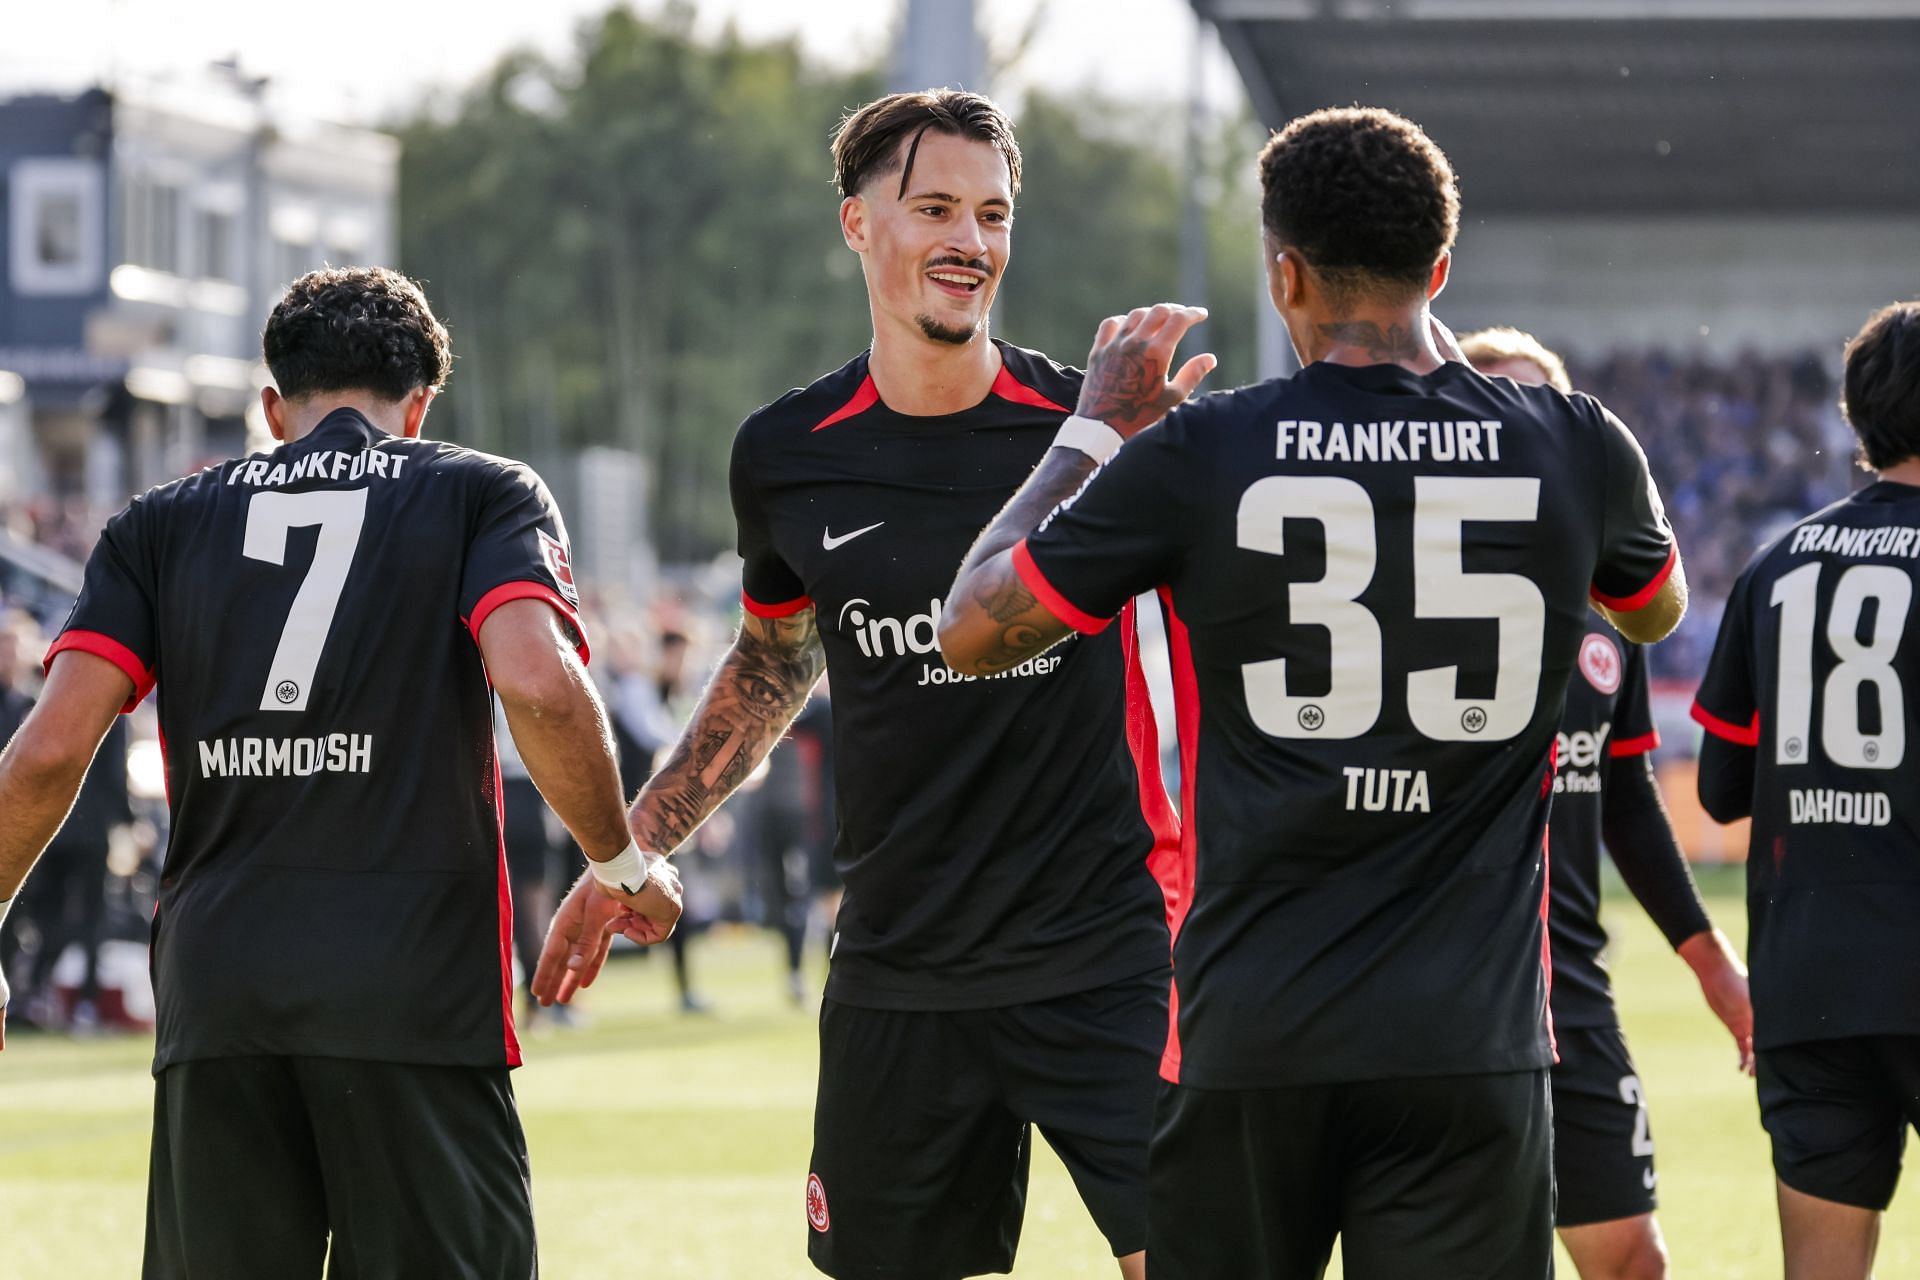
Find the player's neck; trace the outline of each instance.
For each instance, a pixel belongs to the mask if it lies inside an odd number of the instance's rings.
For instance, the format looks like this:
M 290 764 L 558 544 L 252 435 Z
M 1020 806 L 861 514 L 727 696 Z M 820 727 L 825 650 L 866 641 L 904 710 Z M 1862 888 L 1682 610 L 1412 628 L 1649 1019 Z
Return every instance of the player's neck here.
M 1876 472 L 1878 479 L 1912 486 L 1920 487 L 1920 457 L 1910 457 Z
M 936 342 L 919 333 L 890 332 L 884 324 L 876 327 L 868 369 L 883 404 L 897 413 L 913 416 L 937 416 L 971 409 L 987 397 L 1001 369 L 1001 356 L 984 329 L 963 345 Z
M 341 409 L 350 409 L 381 430 L 397 436 L 406 434 L 406 401 L 383 402 L 355 393 L 317 393 L 301 400 L 284 402 L 286 414 L 279 437 L 282 443 L 293 444 L 309 434 L 330 415 Z
M 1425 300 L 1413 306 L 1362 306 L 1348 310 L 1337 316 L 1322 311 L 1306 316 L 1293 331 L 1296 348 L 1304 353 L 1305 363 L 1324 362 L 1352 366 L 1392 363 L 1423 375 L 1432 372 L 1446 363 L 1433 344 Z

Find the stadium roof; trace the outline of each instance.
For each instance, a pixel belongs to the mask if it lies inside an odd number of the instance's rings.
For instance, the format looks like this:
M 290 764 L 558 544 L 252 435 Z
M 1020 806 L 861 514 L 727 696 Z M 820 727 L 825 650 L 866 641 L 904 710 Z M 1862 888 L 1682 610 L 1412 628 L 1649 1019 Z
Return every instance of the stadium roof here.
M 1920 0 L 1275 0 L 1192 0 L 1195 10 L 1215 24 L 1264 122 L 1273 125 L 1320 106 L 1358 102 L 1395 109 L 1420 122 L 1451 156 L 1474 214 L 1827 213 L 1916 214 L 1920 209 Z

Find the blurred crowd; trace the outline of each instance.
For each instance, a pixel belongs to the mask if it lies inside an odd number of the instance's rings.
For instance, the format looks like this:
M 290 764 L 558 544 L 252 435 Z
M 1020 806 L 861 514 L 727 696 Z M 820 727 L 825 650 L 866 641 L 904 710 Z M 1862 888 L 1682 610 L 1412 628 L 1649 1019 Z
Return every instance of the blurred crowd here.
M 1831 364 L 1816 353 L 1719 361 L 1649 350 L 1572 363 L 1573 382 L 1610 406 L 1642 440 L 1684 550 L 1693 596 L 1691 616 L 1678 634 L 1651 651 L 1655 678 L 1692 688 L 1706 662 L 1728 589 L 1752 552 L 1793 520 L 1862 484 Z M 80 1029 L 140 1025 L 152 1014 L 143 958 L 168 816 L 152 703 L 116 727 L 96 761 L 78 805 L 0 933 L 0 962 L 15 988 L 10 1026 Z M 678 1008 L 692 1015 L 710 1010 L 697 981 L 700 937 L 715 926 L 765 927 L 777 934 L 786 990 L 797 1003 L 808 998 L 802 967 L 809 944 L 823 946 L 837 905 L 829 702 L 824 689 L 742 794 L 705 825 L 676 859 L 686 885 L 687 911 L 669 949 Z M 582 609 L 595 654 L 592 666 L 613 718 L 628 794 L 637 789 L 673 742 L 732 633 L 732 574 L 692 574 L 646 602 L 590 591 Z M 503 723 L 500 728 L 509 865 L 516 904 L 516 950 L 524 987 L 554 902 L 583 866 L 580 854 L 526 779 Z M 71 601 L 71 591 L 37 567 L 0 555 L 0 742 L 12 734 L 38 687 L 40 658 Z M 79 500 L 44 497 L 0 505 L 0 538 L 77 571 L 108 514 Z M 525 1020 L 567 1017 L 523 1007 Z
M 1594 363 L 1569 362 L 1574 385 L 1597 396 L 1633 430 L 1645 449 L 1682 549 L 1693 597 L 1688 620 L 1675 635 L 1649 651 L 1652 676 L 1694 686 L 1705 668 L 1728 590 L 1755 550 L 1798 518 L 1845 495 L 1869 478 L 1854 465 L 1854 441 L 1838 409 L 1839 388 L 1828 361 L 1814 352 L 1772 358 L 1748 353 L 1728 362 L 1652 351 L 1616 354 Z

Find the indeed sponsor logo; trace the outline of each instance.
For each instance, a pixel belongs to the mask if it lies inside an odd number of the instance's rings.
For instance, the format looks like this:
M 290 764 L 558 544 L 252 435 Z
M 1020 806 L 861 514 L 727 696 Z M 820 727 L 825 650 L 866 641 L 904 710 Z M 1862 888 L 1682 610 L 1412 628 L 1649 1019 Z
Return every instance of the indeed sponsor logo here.
M 914 614 L 905 619 L 873 615 L 871 602 L 862 597 L 847 601 L 840 611 L 837 624 L 839 630 L 850 635 L 862 653 L 871 658 L 928 654 L 937 650 L 937 624 L 943 605 L 939 598 L 931 599 L 927 612 Z

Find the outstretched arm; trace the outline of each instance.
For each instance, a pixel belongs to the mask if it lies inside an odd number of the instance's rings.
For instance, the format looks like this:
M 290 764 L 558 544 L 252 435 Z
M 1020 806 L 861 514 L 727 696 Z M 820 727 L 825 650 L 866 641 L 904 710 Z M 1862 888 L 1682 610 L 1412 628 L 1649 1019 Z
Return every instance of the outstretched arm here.
M 628 815 L 628 828 L 643 849 L 664 854 L 676 849 L 732 794 L 781 738 L 806 701 L 826 665 L 813 608 L 774 620 L 748 615 L 665 762 L 641 790 Z M 562 902 L 540 958 L 531 991 L 542 1003 L 567 1002 L 579 987 L 590 984 L 604 963 L 613 934 L 629 927 L 616 909 L 598 903 L 582 881 Z
M 1071 628 L 1026 587 L 1015 568 L 1012 549 L 1080 491 L 1098 467 L 1094 455 L 1057 444 L 972 547 L 947 595 L 939 629 L 940 648 L 951 668 L 974 675 L 989 675 L 1010 669 L 1062 639 Z M 1103 422 L 1124 440 L 1147 428 L 1188 397 L 1216 363 L 1210 353 L 1193 357 L 1169 380 L 1172 353 L 1187 330 L 1207 317 L 1204 309 L 1162 304 L 1106 319 L 1098 329 L 1074 418 Z
M 1736 1041 L 1742 1070 L 1753 1072 L 1753 1017 L 1747 974 L 1725 934 L 1713 926 L 1673 829 L 1647 755 L 1639 754 L 1611 760 L 1603 793 L 1602 826 L 1606 845 L 1627 886 L 1677 952 L 1694 971 L 1709 1006 Z
M 0 919 L 28 873 L 68 815 L 101 740 L 133 689 L 131 680 L 115 664 L 84 651 L 67 651 L 55 659 L 40 699 L 0 756 Z M 10 989 L 0 972 L 0 1049 L 4 1049 L 4 1017 Z

